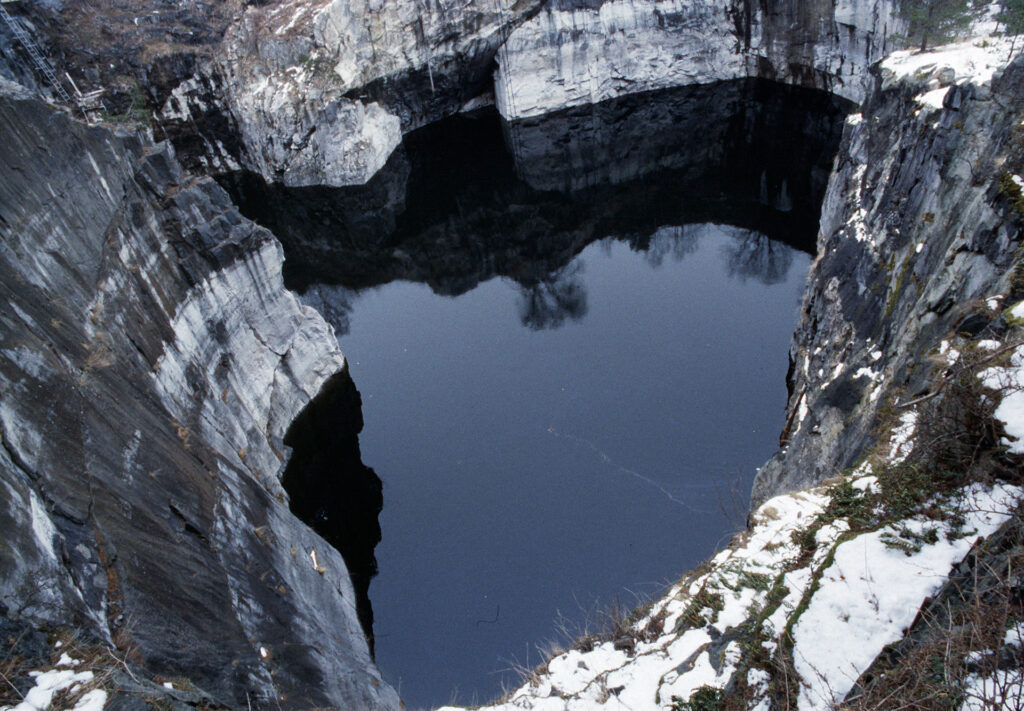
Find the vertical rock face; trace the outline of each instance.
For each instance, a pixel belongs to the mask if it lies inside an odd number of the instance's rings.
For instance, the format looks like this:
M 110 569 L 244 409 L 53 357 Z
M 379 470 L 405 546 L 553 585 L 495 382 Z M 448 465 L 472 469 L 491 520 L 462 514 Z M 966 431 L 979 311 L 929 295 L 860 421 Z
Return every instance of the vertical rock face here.
M 105 640 L 153 673 L 188 677 L 222 703 L 244 707 L 248 700 L 287 707 L 396 708 L 398 696 L 379 679 L 359 623 L 353 587 L 341 556 L 290 514 L 278 478 L 287 450 L 281 443 L 289 424 L 328 378 L 345 367 L 330 327 L 282 288 L 280 247 L 271 234 L 242 218 L 210 179 L 186 180 L 166 144 L 155 146 L 136 135 L 81 125 L 39 102 L 7 92 L 0 96 L 0 237 L 0 284 L 4 306 L 0 313 L 0 502 L 0 600 L 8 613 L 44 623 L 78 626 Z
M 882 63 L 877 79 L 879 86 L 860 115 L 850 118 L 823 210 L 817 262 L 813 265 L 791 354 L 790 397 L 781 448 L 754 481 L 754 506 L 774 494 L 807 486 L 854 464 L 871 439 L 881 409 L 919 397 L 932 364 L 927 355 L 942 337 L 972 314 L 972 300 L 1007 287 L 1020 245 L 1022 218 L 1002 186 L 1010 174 L 1024 172 L 1020 127 L 1024 111 L 1024 60 L 1017 60 L 1002 72 L 963 75 L 963 53 L 985 52 L 969 45 L 918 57 L 901 53 Z M 988 51 L 1004 61 L 1008 46 Z M 969 326 L 976 333 L 989 321 Z
M 233 119 L 239 143 L 238 151 L 221 150 L 214 140 L 211 162 L 223 169 L 244 166 L 272 181 L 294 186 L 321 184 L 336 186 L 364 183 L 381 168 L 401 139 L 402 133 L 453 112 L 489 87 L 493 56 L 514 25 L 539 8 L 540 0 L 445 0 L 435 3 L 332 0 L 305 0 L 249 7 L 241 19 L 229 29 L 214 61 L 196 77 L 174 88 L 157 116 L 172 127 L 209 113 L 210 104 L 220 104 Z
M 693 0 L 557 0 L 514 32 L 498 54 L 499 68 L 495 81 L 496 100 L 503 115 L 512 120 L 637 92 L 730 79 L 759 77 L 825 90 L 859 103 L 865 95 L 867 67 L 886 53 L 888 35 L 900 29 L 894 17 L 894 0 L 777 0 L 772 2 Z

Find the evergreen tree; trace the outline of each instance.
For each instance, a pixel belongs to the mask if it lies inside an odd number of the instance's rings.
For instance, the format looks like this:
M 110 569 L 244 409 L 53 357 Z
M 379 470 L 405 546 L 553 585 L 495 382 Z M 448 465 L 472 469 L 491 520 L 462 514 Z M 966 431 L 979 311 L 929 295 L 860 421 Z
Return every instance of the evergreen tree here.
M 969 28 L 972 21 L 984 7 L 984 0 L 903 0 L 898 10 L 898 15 L 909 23 L 909 38 L 920 45 L 921 52 L 926 50 L 929 45 L 949 41 Z M 1009 2 L 1018 0 L 1005 0 Z
M 1024 32 L 1024 0 L 1000 0 L 1000 11 L 995 17 L 996 20 L 1004 25 L 1006 34 L 1014 38 L 1010 51 L 1010 58 L 1012 58 L 1016 44 L 1017 37 Z

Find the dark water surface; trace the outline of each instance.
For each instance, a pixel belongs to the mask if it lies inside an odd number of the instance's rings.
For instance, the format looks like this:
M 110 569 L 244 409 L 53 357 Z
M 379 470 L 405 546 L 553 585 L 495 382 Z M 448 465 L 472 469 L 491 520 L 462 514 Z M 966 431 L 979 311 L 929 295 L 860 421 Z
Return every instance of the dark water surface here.
M 541 662 L 537 645 L 558 637 L 559 617 L 572 631 L 601 625 L 600 608 L 634 606 L 710 555 L 741 524 L 753 474 L 777 446 L 786 396 L 787 352 L 814 241 L 821 197 L 841 128 L 843 108 L 816 94 L 751 82 L 736 82 L 615 101 L 507 127 L 493 114 L 459 117 L 413 134 L 368 186 L 340 190 L 271 188 L 244 174 L 227 182 L 247 214 L 276 231 L 286 248 L 286 283 L 334 323 L 363 403 L 362 461 L 383 479 L 382 543 L 375 548 L 379 571 L 371 586 L 377 662 L 411 708 L 489 700 L 517 678 L 510 668 Z

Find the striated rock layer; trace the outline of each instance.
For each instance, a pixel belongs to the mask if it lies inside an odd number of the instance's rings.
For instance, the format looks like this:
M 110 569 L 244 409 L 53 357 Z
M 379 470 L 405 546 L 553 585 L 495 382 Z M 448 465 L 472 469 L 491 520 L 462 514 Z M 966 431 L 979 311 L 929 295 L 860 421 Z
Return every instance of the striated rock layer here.
M 396 708 L 399 699 L 374 668 L 357 612 L 356 595 L 342 556 L 290 514 L 279 477 L 288 450 L 282 442 L 290 423 L 329 377 L 346 368 L 329 325 L 282 287 L 280 246 L 270 233 L 241 217 L 214 181 L 185 179 L 167 144 L 153 145 L 137 134 L 86 126 L 35 100 L 8 91 L 0 96 L 0 237 L 0 325 L 0 542 L 0 599 L 4 614 L 44 625 L 72 625 L 110 644 L 151 673 L 188 678 L 221 703 L 244 708 L 248 702 L 289 707 Z
M 790 396 L 780 450 L 759 473 L 754 486 L 754 505 L 775 494 L 811 485 L 855 463 L 872 438 L 881 411 L 921 395 L 932 364 L 926 356 L 941 336 L 957 326 L 978 333 L 989 321 L 967 318 L 980 307 L 976 300 L 1008 284 L 1017 259 L 1022 217 L 1004 188 L 1006 175 L 1023 172 L 1020 127 L 1024 106 L 1024 60 L 994 74 L 991 64 L 1005 59 L 1008 47 L 978 48 L 969 43 L 921 56 L 899 53 L 881 64 L 877 71 L 878 89 L 848 124 L 823 209 L 817 259 L 812 268 L 791 353 Z
M 744 78 L 764 78 L 827 91 L 859 103 L 870 87 L 866 69 L 892 49 L 890 36 L 903 28 L 894 14 L 895 0 L 818 0 L 757 2 L 746 0 L 559 0 L 547 4 L 542 12 L 513 32 L 499 53 L 495 87 L 498 108 L 508 120 L 538 115 L 566 107 L 599 102 L 613 97 L 650 90 Z
M 224 114 L 232 118 L 228 132 L 238 145 L 217 138 L 212 124 L 203 159 L 217 172 L 242 166 L 287 186 L 362 184 L 379 170 L 400 141 L 402 133 L 454 112 L 489 87 L 493 56 L 513 26 L 541 6 L 539 0 L 446 0 L 436 3 L 303 0 L 250 7 L 226 34 L 213 61 L 204 65 L 199 74 L 175 86 L 163 102 L 157 117 L 174 134 L 195 132 L 197 117 Z
M 868 66 L 891 50 L 891 35 L 904 29 L 894 14 L 895 0 L 556 0 L 458 0 L 382 2 L 378 0 L 283 0 L 260 3 L 183 4 L 170 12 L 160 0 L 106 0 L 96 9 L 84 0 L 64 0 L 60 3 L 34 3 L 15 12 L 33 22 L 41 39 L 52 46 L 61 72 L 68 69 L 84 89 L 105 88 L 112 111 L 142 118 L 148 106 L 161 136 L 172 140 L 187 170 L 201 175 L 245 169 L 287 186 L 363 184 L 382 167 L 404 133 L 473 105 L 494 100 L 507 120 L 524 118 L 640 92 L 757 77 L 828 91 L 859 103 L 866 94 Z M 0 54 L 0 76 L 20 78 L 31 74 L 7 46 Z

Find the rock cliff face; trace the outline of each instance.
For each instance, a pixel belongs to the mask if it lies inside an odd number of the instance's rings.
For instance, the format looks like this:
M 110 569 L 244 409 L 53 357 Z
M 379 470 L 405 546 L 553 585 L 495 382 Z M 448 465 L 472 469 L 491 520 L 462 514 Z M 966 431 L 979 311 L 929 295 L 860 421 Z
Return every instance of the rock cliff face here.
M 749 0 L 558 0 L 513 32 L 498 54 L 499 67 L 495 80 L 496 101 L 505 118 L 516 119 L 641 91 L 739 78 L 758 77 L 827 90 L 858 103 L 865 97 L 867 68 L 891 49 L 888 36 L 902 28 L 894 14 L 895 0 L 815 0 L 756 2 Z
M 302 0 L 262 3 L 184 3 L 170 8 L 161 0 L 123 0 L 94 6 L 84 0 L 31 2 L 13 12 L 30 23 L 34 33 L 54 57 L 60 78 L 67 69 L 84 91 L 103 87 L 111 114 L 151 107 L 159 135 L 173 140 L 187 169 L 198 174 L 231 171 L 241 166 L 288 186 L 362 184 L 382 166 L 405 132 L 459 110 L 466 102 L 490 90 L 494 55 L 513 27 L 540 9 L 541 0 L 442 0 L 438 2 L 359 0 Z M 33 74 L 19 46 L 13 42 L 0 53 L 0 76 L 21 81 Z
M 240 4 L 194 4 L 169 11 L 157 0 L 128 0 L 96 12 L 80 0 L 28 5 L 27 16 L 84 88 L 106 87 L 116 113 L 141 104 L 152 107 L 160 135 L 172 139 L 187 169 L 200 175 L 246 169 L 288 186 L 363 184 L 382 167 L 404 133 L 455 112 L 475 98 L 493 91 L 500 110 L 508 120 L 527 117 L 643 91 L 745 78 L 765 78 L 829 91 L 858 103 L 865 95 L 866 68 L 889 49 L 889 35 L 901 28 L 893 16 L 894 0 L 728 0 L 557 0 L 444 0 L 437 3 L 319 0 Z M 26 75 L 6 56 L 9 77 Z
M 214 62 L 170 91 L 157 116 L 172 135 L 193 134 L 201 116 L 231 116 L 229 131 L 213 122 L 201 151 L 206 169 L 223 170 L 241 166 L 289 186 L 322 184 L 336 186 L 364 183 L 382 167 L 403 133 L 454 112 L 471 98 L 492 89 L 491 68 L 496 52 L 500 66 L 492 81 L 497 103 L 505 118 L 516 119 L 648 90 L 757 77 L 828 90 L 856 102 L 864 98 L 866 67 L 886 52 L 888 35 L 899 27 L 892 15 L 893 0 L 825 0 L 766 3 L 738 0 L 725 4 L 703 0 L 574 2 L 542 3 L 532 0 L 509 4 L 484 0 L 433 5 L 327 2 L 323 0 L 252 7 L 227 32 Z
M 756 477 L 754 505 L 772 495 L 813 484 L 855 463 L 869 442 L 881 411 L 923 394 L 923 384 L 933 365 L 925 355 L 955 326 L 979 332 L 989 319 L 969 316 L 981 306 L 976 300 L 1009 283 L 1020 239 L 1021 220 L 1003 186 L 1007 175 L 1021 169 L 1021 120 L 1024 107 L 1024 62 L 1018 60 L 992 77 L 994 65 L 1006 58 L 1005 47 L 986 50 L 967 44 L 920 57 L 899 53 L 882 64 L 876 75 L 878 87 L 860 114 L 850 119 L 823 209 L 817 259 L 810 274 L 801 319 L 792 347 L 788 425 L 782 435 L 782 448 Z
M 271 181 L 293 186 L 321 184 L 337 186 L 364 183 L 381 168 L 401 139 L 402 133 L 454 112 L 473 97 L 488 89 L 493 56 L 513 26 L 538 8 L 539 0 L 505 3 L 500 0 L 464 0 L 425 4 L 307 0 L 252 7 L 229 29 L 215 60 L 194 77 L 173 89 L 157 116 L 172 126 L 194 123 L 194 116 L 208 114 L 212 102 L 233 118 L 240 149 L 234 156 L 213 138 L 214 156 L 207 155 L 216 170 L 244 166 Z
M 6 613 L 44 624 L 73 626 L 107 642 L 150 673 L 189 678 L 221 704 L 245 707 L 247 701 L 293 707 L 396 708 L 397 694 L 379 679 L 358 619 L 356 595 L 341 555 L 290 514 L 279 478 L 288 449 L 282 443 L 290 424 L 328 378 L 346 367 L 329 326 L 282 287 L 280 246 L 270 233 L 242 218 L 211 179 L 186 179 L 167 144 L 154 145 L 136 134 L 86 126 L 37 101 L 7 90 L 0 98 L 0 120 L 4 133 L 0 178 L 0 288 L 5 306 L 0 315 L 0 488 L 3 492 L 0 510 L 0 601 Z

